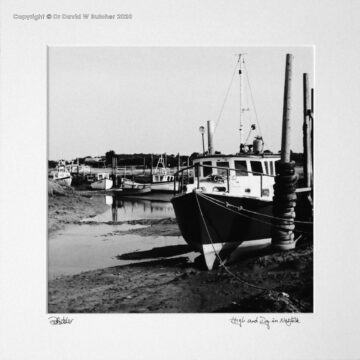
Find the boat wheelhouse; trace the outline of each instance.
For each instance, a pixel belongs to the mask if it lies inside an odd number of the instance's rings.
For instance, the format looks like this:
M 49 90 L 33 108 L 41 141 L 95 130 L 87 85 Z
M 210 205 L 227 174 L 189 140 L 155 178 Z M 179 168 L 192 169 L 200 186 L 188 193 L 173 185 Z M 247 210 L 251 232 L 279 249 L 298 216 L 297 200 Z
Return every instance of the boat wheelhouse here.
M 271 201 L 274 193 L 273 189 L 275 173 L 275 162 L 281 158 L 275 154 L 261 154 L 246 153 L 234 155 L 210 155 L 199 157 L 193 160 L 193 165 L 195 169 L 195 183 L 186 185 L 186 192 L 190 192 L 197 188 L 206 193 L 221 192 L 230 192 L 235 196 L 254 197 Z
M 82 165 L 71 163 L 68 167 L 71 174 L 79 174 L 83 175 L 90 174 L 91 172 L 91 167 L 87 165 Z

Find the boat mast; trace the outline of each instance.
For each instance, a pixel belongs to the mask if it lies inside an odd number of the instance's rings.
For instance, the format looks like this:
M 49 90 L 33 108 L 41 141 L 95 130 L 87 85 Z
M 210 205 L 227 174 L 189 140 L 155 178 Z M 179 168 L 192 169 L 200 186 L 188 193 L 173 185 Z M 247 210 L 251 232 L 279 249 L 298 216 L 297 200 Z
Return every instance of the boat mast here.
M 239 117 L 240 122 L 240 126 L 239 130 L 240 134 L 240 152 L 243 152 L 242 140 L 243 120 L 243 106 L 242 102 L 243 90 L 242 71 L 242 55 L 244 55 L 240 53 L 239 55 L 238 53 L 239 72 L 240 93 L 240 100 L 239 98 L 240 106 L 240 119 Z

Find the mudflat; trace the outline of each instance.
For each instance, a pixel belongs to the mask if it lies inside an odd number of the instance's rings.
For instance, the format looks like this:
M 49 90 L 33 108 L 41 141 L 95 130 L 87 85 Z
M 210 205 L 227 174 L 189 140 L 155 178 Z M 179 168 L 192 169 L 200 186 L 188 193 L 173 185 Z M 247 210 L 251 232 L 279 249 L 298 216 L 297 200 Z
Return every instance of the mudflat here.
M 247 254 L 236 262 L 212 271 L 206 271 L 200 255 L 194 262 L 182 255 L 189 251 L 187 245 L 167 246 L 147 251 L 124 255 L 123 256 L 143 261 L 139 263 L 89 271 L 70 276 L 62 276 L 49 281 L 48 286 L 48 313 L 55 313 L 204 313 L 221 312 L 242 313 L 271 312 L 275 313 L 292 312 L 313 312 L 313 250 L 312 243 L 304 237 L 299 241 L 296 249 L 285 252 L 275 252 L 269 248 L 255 253 Z M 102 197 L 69 190 L 65 195 L 49 194 L 49 237 L 69 224 L 77 224 L 82 220 L 103 212 L 108 209 Z M 147 227 L 127 230 L 144 237 L 156 235 L 163 236 L 181 236 L 175 218 L 160 219 L 132 220 L 127 223 L 147 225 Z M 148 258 L 156 259 L 148 262 Z

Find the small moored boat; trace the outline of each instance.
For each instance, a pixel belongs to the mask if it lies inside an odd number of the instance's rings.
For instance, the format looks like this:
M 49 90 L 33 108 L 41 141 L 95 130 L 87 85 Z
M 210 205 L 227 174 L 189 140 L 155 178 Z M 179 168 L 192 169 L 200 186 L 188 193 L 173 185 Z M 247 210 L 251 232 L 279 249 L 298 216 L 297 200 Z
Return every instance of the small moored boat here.
M 158 161 L 157 165 L 151 177 L 151 190 L 157 192 L 173 192 L 174 190 L 174 181 L 177 189 L 178 183 L 173 174 L 170 174 L 170 170 L 167 168 L 164 162 L 164 158 L 161 156 Z
M 120 182 L 120 187 L 113 190 L 116 196 L 130 196 L 137 195 L 146 194 L 151 192 L 151 188 L 149 184 L 142 184 L 138 183 L 126 178 L 122 178 Z
M 90 183 L 90 187 L 95 190 L 107 190 L 112 188 L 113 184 L 113 182 L 110 178 L 110 177 L 109 173 L 97 173 L 95 174 L 94 175 L 94 181 Z
M 72 177 L 69 171 L 67 170 L 66 165 L 64 160 L 60 160 L 55 170 L 50 172 L 50 179 L 60 184 L 61 185 L 71 186 L 72 178 Z

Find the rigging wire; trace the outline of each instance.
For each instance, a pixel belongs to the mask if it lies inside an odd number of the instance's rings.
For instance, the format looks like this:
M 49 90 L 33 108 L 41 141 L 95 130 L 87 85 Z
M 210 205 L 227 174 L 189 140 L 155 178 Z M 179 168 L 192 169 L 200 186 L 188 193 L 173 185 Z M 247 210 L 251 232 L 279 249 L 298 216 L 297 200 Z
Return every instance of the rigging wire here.
M 241 61 L 239 57 L 236 62 L 232 76 L 228 87 L 226 92 L 225 97 L 223 102 L 217 119 L 215 124 L 214 133 L 215 133 L 218 126 L 220 122 L 226 103 L 230 92 L 239 62 Z M 262 137 L 261 129 L 259 121 L 255 103 L 253 94 L 249 79 L 248 72 L 245 60 L 246 59 L 242 58 L 242 61 L 244 65 L 245 75 L 246 73 L 246 79 L 250 94 L 251 100 L 251 102 L 253 106 L 255 118 L 259 135 Z M 249 95 L 247 92 L 245 95 L 249 104 L 249 99 Z M 265 141 L 264 144 L 265 146 Z
M 234 77 L 236 73 L 237 68 L 240 59 L 238 59 L 235 65 L 233 73 L 231 79 L 230 83 L 227 89 L 223 103 L 221 107 L 219 115 L 217 120 L 215 124 L 214 131 L 215 134 L 218 125 L 221 119 L 222 114 L 228 97 L 233 81 Z
M 254 99 L 252 90 L 249 79 L 248 72 L 245 60 L 243 62 L 245 69 L 246 77 L 248 85 L 250 92 L 252 102 L 254 109 L 255 117 L 258 128 L 259 133 L 262 138 L 262 136 L 261 129 L 259 124 L 257 112 Z

